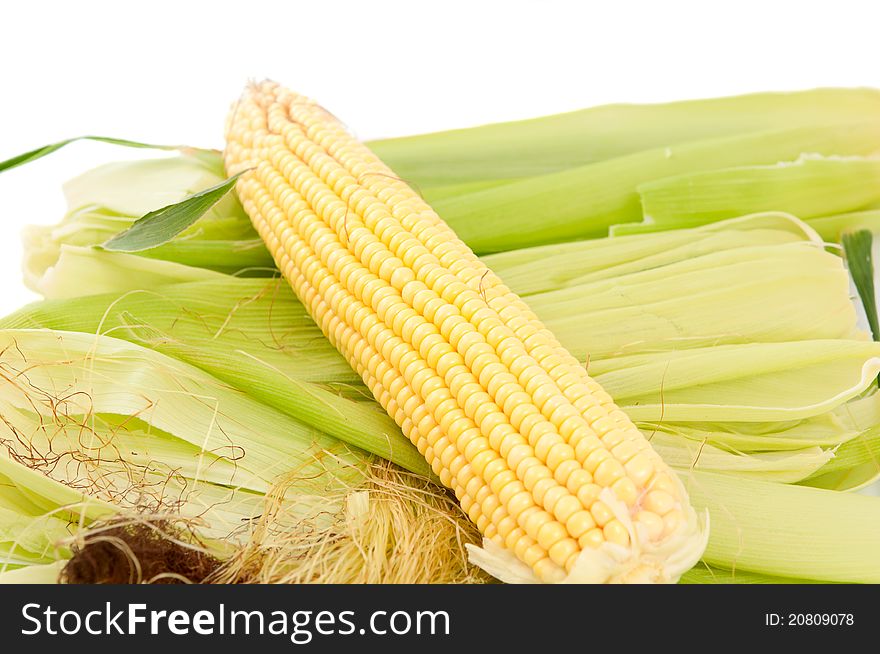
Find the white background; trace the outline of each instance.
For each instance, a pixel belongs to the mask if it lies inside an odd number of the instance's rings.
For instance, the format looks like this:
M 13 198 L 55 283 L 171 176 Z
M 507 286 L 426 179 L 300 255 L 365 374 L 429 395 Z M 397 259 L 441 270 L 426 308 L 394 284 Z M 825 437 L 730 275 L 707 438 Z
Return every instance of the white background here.
M 650 2 L 489 2 L 281 1 L 196 2 L 154 0 L 150 2 L 5 2 L 0 30 L 0 159 L 67 137 L 92 133 L 146 141 L 220 147 L 225 111 L 247 80 L 270 77 L 321 101 L 365 139 L 544 114 L 615 101 L 660 101 L 764 90 L 798 89 L 819 86 L 880 85 L 880 3 L 837 0 L 829 3 L 756 1 Z M 0 175 L 0 314 L 34 298 L 19 282 L 19 229 L 28 222 L 55 223 L 64 209 L 59 185 L 66 179 L 103 161 L 149 155 L 105 145 L 77 144 L 40 162 Z

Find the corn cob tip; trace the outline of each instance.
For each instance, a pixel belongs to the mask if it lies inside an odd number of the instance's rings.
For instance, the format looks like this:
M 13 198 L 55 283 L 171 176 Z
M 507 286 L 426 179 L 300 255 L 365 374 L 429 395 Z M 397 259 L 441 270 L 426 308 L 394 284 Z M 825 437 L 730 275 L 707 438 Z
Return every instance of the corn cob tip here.
M 569 573 L 556 583 L 575 584 L 660 584 L 677 583 L 680 577 L 697 563 L 706 549 L 709 535 L 709 515 L 707 511 L 701 518 L 690 506 L 681 507 L 686 517 L 680 529 L 660 541 L 651 541 L 643 525 L 633 522 L 626 504 L 617 498 L 612 489 L 604 489 L 600 497 L 630 534 L 630 547 L 624 547 L 607 541 L 597 548 L 583 550 Z M 518 559 L 514 553 L 489 539 L 484 539 L 481 547 L 471 544 L 466 545 L 471 563 L 503 582 L 525 584 L 542 583 L 531 568 Z

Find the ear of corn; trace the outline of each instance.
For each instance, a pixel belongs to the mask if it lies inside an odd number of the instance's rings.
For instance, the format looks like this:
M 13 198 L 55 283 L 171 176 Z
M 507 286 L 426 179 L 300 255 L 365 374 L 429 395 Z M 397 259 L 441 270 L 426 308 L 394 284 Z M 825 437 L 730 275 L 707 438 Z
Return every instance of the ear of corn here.
M 358 372 L 378 400 L 429 461 L 442 482 L 454 490 L 462 506 L 485 535 L 487 547 L 474 557 L 492 571 L 513 570 L 516 559 L 542 581 L 674 580 L 695 563 L 705 545 L 705 535 L 680 485 L 635 427 L 531 313 L 453 234 L 423 201 L 319 106 L 267 82 L 247 91 L 231 113 L 227 131 L 226 166 L 231 175 L 252 168 L 238 183 L 239 198 L 282 270 L 317 323 Z

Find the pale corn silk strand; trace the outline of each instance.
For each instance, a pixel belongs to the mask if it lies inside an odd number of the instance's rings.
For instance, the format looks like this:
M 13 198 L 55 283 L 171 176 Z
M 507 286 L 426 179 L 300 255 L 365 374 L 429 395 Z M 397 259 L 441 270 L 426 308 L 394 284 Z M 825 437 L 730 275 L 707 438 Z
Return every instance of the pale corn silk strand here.
M 484 536 L 484 548 L 471 548 L 471 560 L 502 580 L 529 582 L 673 582 L 699 559 L 707 542 L 707 528 L 692 509 L 682 485 L 634 425 L 516 295 L 485 267 L 423 200 L 318 104 L 269 82 L 250 86 L 228 116 L 225 162 L 229 174 L 247 170 L 236 186 L 242 203 L 282 271 L 323 332 L 362 377 L 372 393 L 429 462 L 443 483 L 454 491 L 463 509 Z

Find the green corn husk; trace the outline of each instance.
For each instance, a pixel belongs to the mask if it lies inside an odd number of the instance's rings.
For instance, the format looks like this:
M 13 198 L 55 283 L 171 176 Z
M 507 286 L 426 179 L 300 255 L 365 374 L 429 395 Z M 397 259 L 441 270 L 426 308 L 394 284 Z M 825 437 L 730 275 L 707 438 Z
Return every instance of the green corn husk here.
M 725 345 L 688 351 L 671 351 L 661 358 L 651 355 L 635 355 L 597 362 L 591 369 L 595 378 L 630 416 L 637 421 L 706 422 L 734 421 L 755 422 L 798 420 L 815 416 L 830 410 L 870 389 L 880 370 L 880 344 L 871 342 L 818 340 L 774 344 L 752 343 L 741 345 Z
M 502 181 L 545 174 L 655 148 L 755 131 L 813 125 L 858 122 L 875 118 L 880 112 L 880 92 L 870 89 L 817 89 L 791 93 L 761 93 L 731 97 L 647 105 L 609 105 L 540 118 L 370 142 L 369 146 L 402 177 L 430 195 L 430 187 L 475 184 L 497 184 Z
M 842 444 L 864 437 L 880 422 L 880 395 L 872 390 L 862 397 L 841 404 L 832 410 L 807 419 L 766 422 L 744 422 L 735 420 L 720 422 L 678 422 L 651 420 L 639 422 L 642 430 L 652 432 L 667 432 L 681 438 L 714 444 L 729 451 L 746 452 L 787 451 L 820 446 L 836 452 Z
M 183 200 L 187 196 L 221 182 L 225 177 L 219 155 L 184 155 L 174 157 L 107 164 L 85 173 L 65 184 L 64 189 L 69 211 L 60 224 L 48 226 L 30 226 L 24 232 L 25 254 L 23 265 L 25 284 L 42 294 L 41 279 L 57 261 L 64 246 L 90 246 L 100 244 L 129 227 L 137 218 L 157 208 Z M 274 271 L 274 263 L 234 195 L 227 195 L 215 205 L 195 224 L 170 242 L 140 253 L 144 257 L 163 259 L 205 269 L 197 273 L 204 278 L 210 270 L 232 273 L 249 268 L 267 268 Z M 88 281 L 101 283 L 99 278 Z
M 554 331 L 558 338 L 577 358 L 595 360 L 661 350 L 686 349 L 753 342 L 765 343 L 828 338 L 864 339 L 864 334 L 855 329 L 856 313 L 848 297 L 847 278 L 839 259 L 812 245 L 802 244 L 751 247 L 723 250 L 665 266 L 530 296 L 529 305 Z M 822 314 L 809 305 L 807 294 L 826 310 Z
M 212 270 L 166 261 L 155 263 L 149 258 L 119 253 L 103 251 L 97 256 L 92 248 L 62 245 L 53 263 L 39 274 L 31 276 L 29 286 L 44 297 L 57 299 L 77 297 L 85 293 L 120 292 L 131 291 L 172 283 L 203 282 L 224 280 L 226 276 Z M 75 269 L 75 276 L 69 273 Z
M 703 472 L 695 472 L 683 477 L 694 506 L 708 509 L 711 517 L 711 538 L 703 561 L 723 568 L 755 572 L 767 575 L 838 582 L 877 583 L 880 579 L 880 504 L 877 498 L 805 487 L 757 481 Z
M 845 261 L 862 307 L 872 336 L 875 341 L 880 341 L 880 325 L 878 319 L 877 303 L 875 286 L 874 243 L 873 233 L 868 230 L 846 231 L 841 238 L 841 244 Z
M 648 182 L 638 188 L 645 219 L 643 223 L 622 225 L 612 228 L 613 235 L 659 231 L 696 226 L 750 213 L 772 210 L 788 212 L 804 219 L 852 211 L 880 201 L 880 159 L 860 157 L 831 157 L 803 156 L 794 162 L 765 166 L 740 167 L 700 172 Z
M 64 543 L 71 533 L 95 520 L 109 517 L 119 512 L 119 507 L 54 480 L 25 461 L 9 456 L 9 430 L 3 429 L 4 447 L 0 456 L 0 505 L 3 509 L 0 537 L 0 574 L 10 566 L 27 566 L 45 564 L 68 558 L 71 553 Z M 20 444 L 26 447 L 24 454 L 29 454 L 26 441 Z M 36 420 L 35 427 L 39 429 L 42 421 Z
M 284 492 L 294 493 L 298 519 L 317 519 L 332 506 L 322 495 L 361 479 L 369 456 L 296 421 L 184 363 L 133 344 L 108 337 L 48 330 L 1 330 L 0 335 L 0 368 L 6 381 L 0 388 L 0 442 L 0 521 L 0 558 L 18 564 L 48 561 L 65 553 L 53 550 L 70 533 L 67 524 L 86 525 L 96 519 L 124 510 L 191 521 L 219 552 L 247 535 L 247 522 L 259 516 L 278 477 L 295 473 L 298 481 Z
M 0 475 L 0 482 L 4 483 L 0 497 L 0 562 L 15 562 L 19 565 L 34 565 L 69 556 L 69 551 L 56 548 L 53 544 L 62 542 L 69 534 L 69 519 L 73 517 L 67 512 L 47 513 L 31 501 L 15 487 L 9 478 Z
M 825 240 L 831 242 L 840 242 L 843 232 L 866 229 L 874 233 L 880 232 L 880 209 L 862 211 L 810 219 L 807 223 Z
M 7 584 L 53 584 L 57 582 L 66 561 L 60 560 L 48 563 L 23 566 L 16 566 L 13 564 L 8 564 L 3 567 L 3 572 L 0 572 L 0 585 Z
M 812 579 L 801 579 L 764 575 L 747 571 L 737 570 L 736 571 L 710 566 L 701 561 L 699 564 L 683 575 L 679 583 L 684 585 L 707 584 L 814 584 L 823 583 Z
M 418 191 L 423 198 L 430 204 L 434 204 L 440 201 L 458 197 L 497 187 L 509 181 L 491 180 L 486 181 L 468 182 L 429 187 L 418 187 Z
M 806 485 L 832 490 L 845 491 L 862 489 L 876 481 L 880 472 L 880 428 L 872 427 L 835 449 L 833 458 L 802 483 Z
M 725 221 L 679 232 L 674 231 L 652 234 L 649 239 L 642 236 L 598 239 L 524 248 L 485 256 L 481 259 L 522 296 L 530 296 L 543 291 L 552 291 L 587 282 L 611 279 L 626 274 L 663 266 L 727 249 L 801 242 L 821 243 L 821 239 L 801 221 L 790 215 L 777 212 L 768 212 Z M 546 262 L 541 268 L 534 264 L 538 260 Z
M 251 340 L 236 326 L 221 326 L 221 332 L 207 332 L 196 311 L 205 305 L 195 301 L 180 304 L 179 313 L 170 312 L 169 300 L 160 294 L 136 294 L 129 297 L 135 300 L 130 307 L 123 299 L 121 313 L 112 313 L 109 309 L 117 299 L 106 298 L 112 303 L 100 314 L 79 314 L 99 319 L 87 328 L 80 322 L 74 329 L 86 334 L 102 333 L 124 338 L 133 343 L 146 346 L 174 360 L 194 365 L 260 402 L 272 407 L 299 422 L 301 427 L 330 434 L 356 447 L 362 448 L 392 461 L 413 472 L 430 475 L 430 467 L 386 414 L 373 405 L 342 397 L 325 383 L 311 383 L 307 375 L 299 376 L 286 361 L 302 362 L 290 357 L 290 350 L 276 349 L 271 331 L 265 330 L 266 341 Z M 68 331 L 59 324 L 76 319 L 67 311 L 85 311 L 85 306 L 73 306 L 61 305 L 55 321 L 8 320 L 3 327 L 14 330 L 13 325 L 47 327 L 51 322 L 53 330 Z M 153 302 L 149 304 L 156 316 L 168 316 L 174 329 L 171 333 L 161 331 L 168 323 L 160 318 L 154 327 L 146 318 L 137 319 L 137 300 L 144 295 Z M 345 363 L 331 348 L 326 355 L 341 369 Z M 322 370 L 321 357 L 310 360 L 314 370 Z M 177 334 L 187 334 L 187 327 L 194 336 L 187 340 L 178 340 Z
M 817 446 L 796 450 L 747 454 L 724 450 L 704 441 L 689 441 L 667 432 L 653 431 L 648 433 L 652 445 L 669 465 L 678 470 L 697 470 L 734 475 L 739 478 L 751 478 L 782 483 L 794 483 L 802 481 L 826 469 L 826 465 L 836 457 L 835 453 Z
M 869 122 L 854 125 L 789 129 L 687 143 L 671 147 L 659 148 L 555 173 L 531 178 L 434 203 L 434 208 L 476 253 L 495 252 L 533 245 L 604 236 L 613 224 L 640 221 L 643 216 L 636 187 L 651 180 L 703 170 L 748 165 L 771 165 L 781 161 L 794 160 L 804 153 L 847 156 L 867 155 L 880 150 L 880 123 Z
M 242 449 L 246 454 L 235 459 L 234 470 L 259 481 L 262 491 L 282 471 L 316 465 L 310 448 L 332 451 L 344 464 L 346 448 L 339 443 L 259 403 L 187 364 L 129 342 L 102 336 L 56 330 L 5 330 L 0 331 L 0 351 L 4 351 L 3 368 L 7 383 L 0 388 L 0 397 L 10 412 L 8 429 L 22 433 L 15 416 L 23 412 L 37 412 L 47 417 L 73 417 L 70 429 L 80 428 L 75 417 L 108 414 L 136 418 L 194 445 L 181 455 L 209 468 L 215 466 L 217 457 L 232 458 L 231 450 Z M 29 440 L 38 450 L 45 433 L 36 433 Z M 112 433 L 115 421 L 109 419 L 101 428 Z M 100 440 L 95 435 L 96 456 L 100 458 Z M 276 453 L 287 448 L 291 451 L 280 460 Z M 230 470 L 220 470 L 217 474 L 224 475 Z M 74 394 L 65 391 L 78 388 Z M 34 398 L 46 398 L 38 403 Z
M 219 153 L 185 154 L 164 158 L 112 163 L 97 167 L 66 182 L 63 187 L 68 210 L 74 212 L 98 206 L 109 215 L 143 215 L 160 207 L 176 203 L 197 192 L 212 186 L 225 177 Z M 198 230 L 210 234 L 226 234 L 229 217 L 246 217 L 234 195 L 227 195 L 203 215 Z M 253 229 L 242 231 L 257 236 Z

